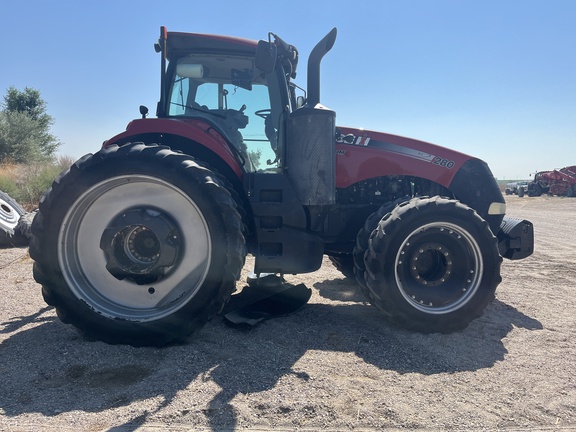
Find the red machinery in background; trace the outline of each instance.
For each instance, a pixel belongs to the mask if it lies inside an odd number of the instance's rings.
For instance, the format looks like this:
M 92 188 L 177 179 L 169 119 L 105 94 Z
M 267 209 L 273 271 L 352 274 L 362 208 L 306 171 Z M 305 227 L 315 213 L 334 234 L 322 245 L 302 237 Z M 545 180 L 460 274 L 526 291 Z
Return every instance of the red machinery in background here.
M 558 170 L 546 171 L 537 172 L 534 176 L 534 180 L 528 185 L 528 196 L 539 196 L 545 193 L 552 195 L 566 196 L 571 197 L 576 196 L 576 165 L 564 167 Z

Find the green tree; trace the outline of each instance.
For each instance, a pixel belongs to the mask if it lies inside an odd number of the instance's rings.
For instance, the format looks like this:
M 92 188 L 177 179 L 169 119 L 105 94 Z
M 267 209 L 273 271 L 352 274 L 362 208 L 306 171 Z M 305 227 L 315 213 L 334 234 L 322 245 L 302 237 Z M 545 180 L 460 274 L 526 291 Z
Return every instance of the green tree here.
M 53 123 L 53 119 L 46 111 L 46 102 L 42 99 L 39 91 L 31 88 L 26 87 L 24 91 L 19 91 L 13 86 L 8 89 L 1 107 L 0 116 L 0 161 L 8 159 L 18 163 L 52 159 L 60 144 L 59 140 L 49 132 Z

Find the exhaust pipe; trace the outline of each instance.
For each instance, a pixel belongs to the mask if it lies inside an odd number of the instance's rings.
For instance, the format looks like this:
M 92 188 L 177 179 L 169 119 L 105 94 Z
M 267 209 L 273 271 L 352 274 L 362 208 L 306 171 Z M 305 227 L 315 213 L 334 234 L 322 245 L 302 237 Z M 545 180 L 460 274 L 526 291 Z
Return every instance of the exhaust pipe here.
M 308 96 L 306 106 L 313 109 L 320 101 L 320 63 L 325 54 L 331 50 L 335 42 L 337 33 L 337 29 L 333 28 L 314 48 L 309 56 L 307 74 L 307 84 Z
M 305 106 L 296 110 L 291 113 L 287 123 L 287 143 L 285 150 L 286 170 L 298 194 L 299 199 L 302 204 L 308 206 L 329 206 L 335 204 L 335 112 L 324 107 L 319 107 L 320 95 L 320 63 L 325 54 L 333 47 L 337 31 L 335 27 L 315 46 L 310 55 L 308 63 L 308 98 Z M 318 214 L 322 214 L 322 210 L 318 210 Z

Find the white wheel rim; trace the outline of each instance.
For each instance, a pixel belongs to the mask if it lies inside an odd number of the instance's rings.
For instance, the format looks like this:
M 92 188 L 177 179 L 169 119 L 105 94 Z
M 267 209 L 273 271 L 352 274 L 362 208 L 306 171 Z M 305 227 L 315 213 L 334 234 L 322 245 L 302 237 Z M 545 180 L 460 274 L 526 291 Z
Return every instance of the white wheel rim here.
M 421 226 L 408 235 L 401 245 L 397 253 L 395 261 L 395 278 L 400 293 L 411 306 L 420 311 L 429 314 L 447 314 L 460 309 L 472 299 L 481 285 L 484 266 L 480 247 L 474 237 L 468 231 L 457 225 L 445 222 L 436 222 Z M 425 254 L 439 256 L 438 260 L 442 261 L 441 268 L 432 273 L 421 273 L 417 266 L 417 260 Z
M 204 217 L 194 201 L 180 189 L 170 183 L 154 177 L 142 175 L 127 175 L 111 178 L 94 185 L 80 196 L 66 214 L 59 233 L 58 248 L 58 257 L 64 277 L 74 295 L 96 312 L 110 318 L 141 322 L 160 319 L 175 312 L 189 302 L 196 294 L 204 282 L 210 266 L 212 247 L 209 228 Z M 118 280 L 106 269 L 107 257 L 99 245 L 102 234 L 110 222 L 124 212 L 137 208 L 153 209 L 168 214 L 178 228 L 182 242 L 178 258 L 165 277 L 149 285 L 141 285 L 129 280 Z

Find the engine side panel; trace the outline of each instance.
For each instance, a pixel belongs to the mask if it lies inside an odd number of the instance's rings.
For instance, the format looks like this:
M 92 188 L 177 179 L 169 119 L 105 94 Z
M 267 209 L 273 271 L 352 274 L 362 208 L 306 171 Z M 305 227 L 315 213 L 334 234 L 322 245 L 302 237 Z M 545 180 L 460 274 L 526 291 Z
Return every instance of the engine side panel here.
M 392 175 L 398 175 L 415 176 L 428 179 L 443 186 L 448 187 L 457 172 L 467 160 L 471 159 L 470 156 L 439 146 L 421 141 L 383 133 L 347 128 L 339 128 L 340 133 L 337 137 L 336 154 L 336 184 L 338 188 L 344 188 L 363 180 L 371 178 Z
M 494 178 L 487 165 L 483 161 L 453 150 L 425 142 L 383 133 L 347 128 L 339 128 L 340 133 L 337 137 L 336 158 L 337 187 L 343 189 L 353 185 L 359 185 L 368 179 L 372 182 L 381 177 L 408 179 L 413 182 L 417 179 L 424 179 L 449 190 L 452 195 L 478 212 L 490 225 L 494 233 L 498 232 L 504 215 L 505 201 Z

